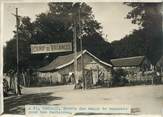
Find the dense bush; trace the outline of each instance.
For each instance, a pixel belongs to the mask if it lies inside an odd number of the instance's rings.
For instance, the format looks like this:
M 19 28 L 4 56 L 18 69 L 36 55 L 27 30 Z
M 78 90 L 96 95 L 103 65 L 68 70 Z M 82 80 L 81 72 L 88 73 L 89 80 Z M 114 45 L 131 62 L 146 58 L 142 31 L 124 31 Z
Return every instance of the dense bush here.
M 111 81 L 112 81 L 112 86 L 124 86 L 127 82 L 128 84 L 128 80 L 126 79 L 127 71 L 126 71 L 122 69 L 116 69 L 118 70 L 114 70 L 112 73 L 113 77 Z

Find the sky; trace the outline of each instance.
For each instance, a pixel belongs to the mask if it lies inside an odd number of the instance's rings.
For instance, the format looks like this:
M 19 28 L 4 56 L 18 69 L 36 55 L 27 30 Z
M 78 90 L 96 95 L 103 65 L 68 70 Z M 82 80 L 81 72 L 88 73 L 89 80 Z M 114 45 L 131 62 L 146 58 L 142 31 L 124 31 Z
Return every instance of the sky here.
M 97 2 L 93 3 L 86 3 L 92 7 L 93 14 L 95 15 L 95 19 L 100 23 L 103 28 L 103 37 L 107 39 L 104 39 L 109 42 L 111 42 L 115 40 L 119 40 L 123 38 L 126 35 L 132 33 L 133 29 L 137 29 L 139 27 L 136 25 L 132 24 L 130 20 L 126 19 L 125 17 L 127 14 L 132 8 L 125 5 L 121 3 L 112 3 L 100 2 Z M 16 22 L 15 18 L 16 17 L 11 14 L 15 13 L 15 8 L 17 7 L 19 10 L 19 15 L 24 16 L 29 16 L 33 22 L 35 19 L 37 14 L 39 14 L 42 12 L 48 12 L 48 7 L 47 3 L 6 3 L 4 6 L 4 16 L 3 31 L 4 43 L 9 40 L 13 37 L 13 30 L 15 30 L 15 26 Z
M 133 29 L 138 29 L 138 26 L 131 23 L 131 20 L 129 20 L 125 18 L 127 14 L 132 8 L 127 6 L 122 3 L 87 3 L 91 5 L 92 7 L 93 13 L 95 14 L 95 18 L 100 22 L 103 28 L 103 32 L 106 38 L 106 34 L 107 36 L 107 41 L 111 42 L 115 40 L 119 40 L 125 36 L 127 34 L 132 33 Z

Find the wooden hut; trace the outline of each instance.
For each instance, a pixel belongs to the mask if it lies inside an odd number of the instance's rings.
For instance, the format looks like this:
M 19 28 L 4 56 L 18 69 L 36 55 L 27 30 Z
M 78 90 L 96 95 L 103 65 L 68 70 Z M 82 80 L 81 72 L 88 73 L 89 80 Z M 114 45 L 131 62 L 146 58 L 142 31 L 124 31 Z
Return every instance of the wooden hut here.
M 84 68 L 84 75 L 87 79 L 90 78 L 92 79 L 92 84 L 94 84 L 95 85 L 98 81 L 99 79 L 106 80 L 110 80 L 111 78 L 111 73 L 112 65 L 108 63 L 101 60 L 94 55 L 89 52 L 90 51 L 85 50 L 81 52 L 78 52 L 77 55 L 77 74 L 78 78 L 82 80 L 83 79 L 81 73 L 82 69 Z M 57 58 L 47 65 L 42 67 L 39 69 L 38 70 L 38 76 L 43 78 L 45 79 L 49 79 L 53 82 L 56 82 L 64 84 L 71 83 L 75 82 L 74 81 L 74 79 L 70 78 L 70 74 L 71 76 L 74 72 L 74 54 L 67 54 L 69 55 L 59 56 Z M 82 67 L 81 56 L 82 54 L 83 62 L 83 68 Z
M 153 71 L 153 67 L 151 63 L 147 57 L 143 56 L 135 56 L 133 57 L 128 57 L 124 58 L 112 59 L 111 62 L 113 66 L 114 69 L 123 69 L 128 72 L 127 79 L 130 81 L 137 81 L 144 80 L 142 81 L 146 80 L 144 81 L 150 80 L 152 79 L 151 74 L 149 78 L 149 75 L 145 75 L 143 75 L 147 73 L 148 74 L 149 71 Z
M 111 63 L 112 63 L 114 68 L 117 69 L 117 68 L 130 69 L 130 70 L 133 69 L 137 71 L 150 71 L 148 70 L 152 69 L 152 65 L 151 62 L 146 58 L 148 57 L 142 56 L 135 56 L 133 57 L 120 58 L 116 59 L 111 59 Z

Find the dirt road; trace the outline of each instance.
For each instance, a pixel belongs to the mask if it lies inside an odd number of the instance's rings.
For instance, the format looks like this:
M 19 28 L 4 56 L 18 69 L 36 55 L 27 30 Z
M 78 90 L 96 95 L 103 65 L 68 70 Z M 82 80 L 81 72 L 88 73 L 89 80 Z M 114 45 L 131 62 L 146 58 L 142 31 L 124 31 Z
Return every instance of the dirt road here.
M 71 85 L 66 85 L 64 86 L 43 87 L 29 88 L 23 88 L 22 93 L 24 94 L 21 96 L 15 96 L 9 97 L 5 99 L 5 113 L 17 113 L 24 114 L 24 105 L 29 104 L 40 104 L 61 105 L 72 105 L 99 104 L 105 104 L 103 105 L 111 104 L 115 105 L 126 104 L 131 105 L 132 109 L 134 110 L 134 114 L 161 114 L 163 110 L 163 85 L 148 85 L 124 87 L 110 88 L 88 89 L 90 90 L 73 90 L 73 86 Z

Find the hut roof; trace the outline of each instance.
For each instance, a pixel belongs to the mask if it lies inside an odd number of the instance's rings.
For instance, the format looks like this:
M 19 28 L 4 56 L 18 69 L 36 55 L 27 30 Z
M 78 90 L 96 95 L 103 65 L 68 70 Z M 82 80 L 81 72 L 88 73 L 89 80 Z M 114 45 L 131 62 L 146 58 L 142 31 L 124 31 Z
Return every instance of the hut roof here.
M 74 53 L 72 54 L 70 54 L 62 56 L 58 56 L 57 58 L 47 65 L 38 69 L 38 71 L 45 72 L 49 71 L 58 70 L 72 64 L 74 61 Z M 101 60 L 86 50 L 83 50 L 83 54 L 87 53 L 88 54 L 102 64 L 107 66 L 112 67 L 112 65 Z M 81 56 L 82 52 L 77 52 L 77 59 Z
M 139 66 L 141 64 L 145 57 L 143 56 L 136 56 L 134 57 L 121 58 L 115 59 L 111 59 L 111 64 L 112 62 L 113 66 L 118 67 L 126 67 Z

